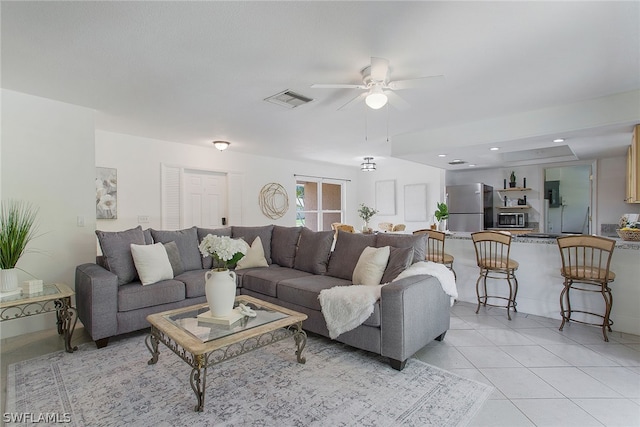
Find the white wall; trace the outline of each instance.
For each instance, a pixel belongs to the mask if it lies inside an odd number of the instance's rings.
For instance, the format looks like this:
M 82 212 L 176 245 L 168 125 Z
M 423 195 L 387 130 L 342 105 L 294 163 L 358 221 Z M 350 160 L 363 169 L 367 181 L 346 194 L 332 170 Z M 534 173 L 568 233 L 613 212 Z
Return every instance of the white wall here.
M 19 281 L 35 277 L 41 279 L 46 283 L 63 282 L 73 287 L 75 266 L 95 259 L 94 231 L 95 227 L 94 152 L 94 114 L 93 110 L 2 89 L 1 170 L 1 192 L 3 200 L 14 199 L 27 201 L 39 208 L 38 220 L 40 236 L 28 246 L 37 252 L 24 255 L 16 266 L 30 274 L 19 271 Z M 55 314 L 49 314 L 8 321 L 0 323 L 0 334 L 1 338 L 52 327 L 55 323 Z M 84 219 L 84 227 L 77 226 L 79 217 Z
M 597 160 L 597 172 L 598 203 L 596 207 L 598 222 L 596 230 L 599 235 L 600 231 L 600 224 L 618 224 L 621 214 L 628 213 L 640 213 L 640 203 L 632 204 L 624 202 L 626 195 L 626 157 L 616 157 Z
M 379 222 L 390 222 L 394 224 L 402 223 L 406 224 L 408 232 L 420 229 L 429 228 L 438 202 L 443 200 L 443 192 L 444 170 L 400 159 L 389 158 L 377 163 L 377 171 L 361 173 L 357 205 L 363 203 L 370 207 L 376 207 L 375 192 L 375 183 L 378 181 L 395 180 L 396 215 L 375 215 L 370 222 L 370 227 L 376 230 Z M 406 222 L 405 217 L 405 200 L 404 196 L 405 186 L 412 184 L 426 184 L 427 197 L 426 210 L 427 221 L 421 222 Z M 363 225 L 362 220 L 357 217 L 355 224 L 358 228 Z
M 275 158 L 269 158 L 234 152 L 232 147 L 222 153 L 211 145 L 203 147 L 97 130 L 96 135 L 95 166 L 116 168 L 118 176 L 118 220 L 97 220 L 97 228 L 103 230 L 121 230 L 138 226 L 138 215 L 149 216 L 150 223 L 140 224 L 143 228 L 161 228 L 161 164 L 237 174 L 242 175 L 242 219 L 233 219 L 233 223 L 247 225 L 261 225 L 274 223 L 285 226 L 295 226 L 295 174 L 300 174 L 344 179 L 348 180 L 346 187 L 348 198 L 346 209 L 346 221 L 356 222 L 357 218 L 357 200 L 350 195 L 358 193 L 359 170 L 357 166 L 349 167 L 320 163 L 304 162 Z M 285 187 L 289 197 L 289 210 L 281 219 L 273 220 L 263 215 L 258 205 L 258 195 L 264 185 L 272 182 L 279 183 Z

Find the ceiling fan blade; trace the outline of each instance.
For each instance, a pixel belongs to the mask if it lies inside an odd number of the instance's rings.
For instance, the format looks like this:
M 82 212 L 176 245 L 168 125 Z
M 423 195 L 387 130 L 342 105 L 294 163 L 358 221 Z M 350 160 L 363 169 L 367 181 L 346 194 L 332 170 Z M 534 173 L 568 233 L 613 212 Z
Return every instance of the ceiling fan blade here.
M 363 85 L 351 84 L 313 84 L 309 87 L 313 88 L 326 89 L 338 88 L 357 89 L 365 89 L 367 88 Z
M 424 77 L 419 78 L 395 81 L 389 82 L 388 87 L 389 89 L 396 90 L 432 87 L 443 82 L 445 78 L 444 75 L 436 75 L 432 76 Z
M 338 111 L 345 109 L 347 109 L 356 104 L 364 100 L 367 94 L 367 92 L 363 92 L 356 96 L 340 107 L 339 106 Z
M 399 110 L 406 110 L 410 108 L 410 104 L 403 99 L 395 93 L 391 91 L 384 91 L 388 98 L 388 102 L 395 108 Z
M 389 60 L 382 58 L 371 57 L 371 72 L 370 76 L 373 81 L 379 81 L 381 82 L 386 81 L 389 67 Z

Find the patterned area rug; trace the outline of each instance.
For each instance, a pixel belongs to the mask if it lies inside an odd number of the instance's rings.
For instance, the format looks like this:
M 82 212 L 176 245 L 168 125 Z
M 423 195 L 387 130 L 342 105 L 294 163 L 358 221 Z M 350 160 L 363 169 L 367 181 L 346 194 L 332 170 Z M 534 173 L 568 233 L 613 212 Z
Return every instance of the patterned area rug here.
M 160 357 L 157 365 L 146 365 L 151 356 L 144 344 L 145 334 L 139 334 L 119 340 L 98 351 L 93 344 L 84 344 L 74 355 L 62 351 L 8 366 L 6 411 L 10 413 L 30 413 L 35 418 L 48 414 L 57 414 L 59 420 L 70 419 L 69 425 L 82 426 L 291 426 L 458 426 L 467 424 L 493 390 L 490 386 L 466 379 L 411 358 L 402 372 L 392 370 L 385 359 L 317 336 L 310 336 L 304 354 L 307 361 L 305 365 L 296 363 L 294 339 L 288 339 L 249 353 L 210 368 L 208 372 L 204 412 L 195 413 L 196 398 L 189 383 L 190 367 L 160 343 Z

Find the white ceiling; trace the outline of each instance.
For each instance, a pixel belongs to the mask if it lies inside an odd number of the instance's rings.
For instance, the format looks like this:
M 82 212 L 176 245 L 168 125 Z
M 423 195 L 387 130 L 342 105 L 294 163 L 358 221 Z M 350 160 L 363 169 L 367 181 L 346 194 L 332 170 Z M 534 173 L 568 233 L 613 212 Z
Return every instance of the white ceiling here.
M 578 159 L 623 155 L 630 139 L 632 124 L 640 122 L 640 2 L 123 2 L 1 2 L 2 70 L 1 87 L 96 109 L 98 129 L 210 147 L 212 140 L 224 139 L 232 142 L 229 150 L 358 166 L 364 156 L 373 156 L 380 168 L 391 155 L 454 170 L 447 162 L 456 156 L 479 167 L 511 164 L 502 153 L 552 147 L 551 138 L 562 137 Z M 390 59 L 392 81 L 444 73 L 445 83 L 431 88 L 397 92 L 412 105 L 409 110 L 369 110 L 362 104 L 347 110 L 336 110 L 358 92 L 345 89 L 310 89 L 313 83 L 361 83 L 360 70 L 369 64 L 371 55 Z M 315 99 L 312 103 L 290 110 L 262 100 L 287 88 Z M 487 152 L 490 146 L 499 146 L 500 152 Z

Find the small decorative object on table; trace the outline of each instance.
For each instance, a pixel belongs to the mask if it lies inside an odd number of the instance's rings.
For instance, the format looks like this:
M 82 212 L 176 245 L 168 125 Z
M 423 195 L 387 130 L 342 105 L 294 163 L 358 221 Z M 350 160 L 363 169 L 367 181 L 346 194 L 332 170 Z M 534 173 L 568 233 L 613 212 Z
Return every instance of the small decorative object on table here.
M 361 204 L 359 210 L 358 208 L 358 213 L 360 217 L 364 222 L 362 233 L 372 233 L 372 229 L 370 228 L 368 224 L 371 218 L 378 213 L 378 211 L 363 204 Z
M 233 314 L 233 308 L 236 290 L 236 274 L 228 268 L 236 264 L 246 253 L 248 249 L 248 244 L 241 240 L 237 239 L 232 239 L 227 236 L 219 236 L 208 234 L 202 241 L 199 246 L 200 252 L 205 256 L 211 256 L 217 261 L 215 265 L 224 265 L 220 268 L 215 268 L 205 274 L 206 281 L 205 288 L 206 297 L 210 310 L 210 316 L 221 318 L 222 317 L 227 317 Z
M 438 221 L 438 225 L 439 231 L 446 231 L 447 227 L 446 221 L 448 218 L 448 206 L 443 202 L 438 202 L 437 205 L 437 209 L 434 214 L 437 221 Z
M 620 227 L 617 231 L 617 233 L 623 240 L 628 241 L 640 241 L 640 223 L 638 220 L 638 214 L 624 214 L 620 219 L 619 223 Z

